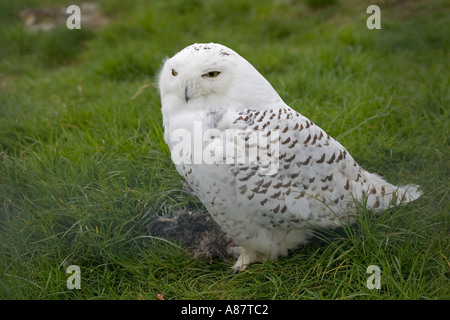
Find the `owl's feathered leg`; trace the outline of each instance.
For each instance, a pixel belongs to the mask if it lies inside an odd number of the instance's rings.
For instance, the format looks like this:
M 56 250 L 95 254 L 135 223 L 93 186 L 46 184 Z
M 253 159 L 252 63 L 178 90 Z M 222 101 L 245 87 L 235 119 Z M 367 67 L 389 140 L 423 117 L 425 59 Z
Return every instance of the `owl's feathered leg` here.
M 251 254 L 246 251 L 243 247 L 239 246 L 240 247 L 234 247 L 230 248 L 228 253 L 238 258 L 236 262 L 232 268 L 233 272 L 231 273 L 235 274 L 245 270 L 248 266 L 250 264 L 256 261 L 257 259 Z

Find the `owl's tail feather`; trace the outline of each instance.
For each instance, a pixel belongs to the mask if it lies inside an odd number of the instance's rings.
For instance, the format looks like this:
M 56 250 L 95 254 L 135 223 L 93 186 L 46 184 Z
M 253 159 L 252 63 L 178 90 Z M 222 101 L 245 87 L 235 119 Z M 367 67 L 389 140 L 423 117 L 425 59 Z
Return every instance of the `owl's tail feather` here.
M 370 173 L 365 173 L 370 186 L 366 193 L 367 199 L 367 207 L 375 211 L 380 211 L 405 203 L 413 201 L 419 198 L 422 194 L 417 185 L 412 185 L 396 186 L 391 184 L 378 175 Z

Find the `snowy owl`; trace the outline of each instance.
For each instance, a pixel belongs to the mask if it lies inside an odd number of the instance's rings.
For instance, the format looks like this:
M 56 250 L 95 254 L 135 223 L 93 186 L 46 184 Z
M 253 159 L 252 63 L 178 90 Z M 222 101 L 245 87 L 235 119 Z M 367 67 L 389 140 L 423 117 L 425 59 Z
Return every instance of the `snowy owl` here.
M 398 187 L 387 182 L 379 176 L 363 170 L 344 147 L 313 122 L 288 106 L 264 77 L 246 60 L 234 51 L 220 44 L 211 43 L 190 45 L 165 61 L 159 76 L 165 142 L 169 146 L 177 171 L 184 177 L 217 224 L 239 245 L 231 249 L 237 260 L 233 267 L 233 272 L 243 271 L 252 262 L 273 259 L 287 254 L 289 250 L 307 242 L 316 227 L 333 228 L 352 223 L 358 202 L 366 204 L 368 208 L 376 213 L 398 204 L 416 200 L 421 194 L 417 186 L 409 185 Z

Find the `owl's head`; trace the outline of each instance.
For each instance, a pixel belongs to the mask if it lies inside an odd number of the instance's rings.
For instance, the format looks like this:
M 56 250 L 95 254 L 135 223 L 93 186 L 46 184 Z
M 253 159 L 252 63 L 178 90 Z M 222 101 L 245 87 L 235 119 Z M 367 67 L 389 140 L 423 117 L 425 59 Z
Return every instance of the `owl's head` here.
M 163 108 L 170 108 L 174 113 L 177 109 L 232 108 L 238 110 L 242 108 L 263 108 L 267 105 L 283 102 L 280 97 L 264 77 L 247 61 L 234 51 L 220 44 L 211 43 L 207 44 L 192 44 L 165 61 L 159 76 L 159 85 Z

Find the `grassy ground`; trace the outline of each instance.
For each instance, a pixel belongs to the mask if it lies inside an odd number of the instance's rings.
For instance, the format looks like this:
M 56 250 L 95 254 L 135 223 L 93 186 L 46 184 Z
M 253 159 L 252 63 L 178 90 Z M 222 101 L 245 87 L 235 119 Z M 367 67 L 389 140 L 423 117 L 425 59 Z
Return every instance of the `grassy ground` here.
M 97 31 L 56 29 L 48 33 L 29 33 L 17 17 L 22 8 L 66 4 L 66 1 L 0 1 L 0 298 L 19 299 L 156 299 L 157 293 L 171 299 L 449 299 L 449 219 L 450 161 L 448 145 L 450 64 L 449 43 L 450 6 L 448 1 L 248 1 L 106 1 L 100 3 L 101 11 L 110 18 L 110 24 Z M 159 96 L 155 83 L 161 61 L 192 42 L 222 42 L 247 58 L 272 84 L 288 104 L 311 119 L 343 144 L 364 168 L 387 177 L 392 182 L 421 184 L 425 193 L 418 201 L 403 207 L 391 209 L 378 218 L 362 209 L 356 226 L 325 237 L 276 261 L 255 264 L 242 274 L 230 275 L 231 261 L 210 263 L 194 260 L 189 252 L 177 244 L 152 237 L 148 230 L 150 218 L 183 207 L 202 208 L 198 201 L 184 192 L 163 140 Z M 68 290 L 63 265 L 80 265 L 81 290 Z M 368 30 L 366 8 L 377 2 L 381 8 L 381 30 Z M 381 271 L 381 290 L 369 290 L 366 285 L 368 265 L 378 265 Z M 317 6 L 317 2 L 332 4 Z

